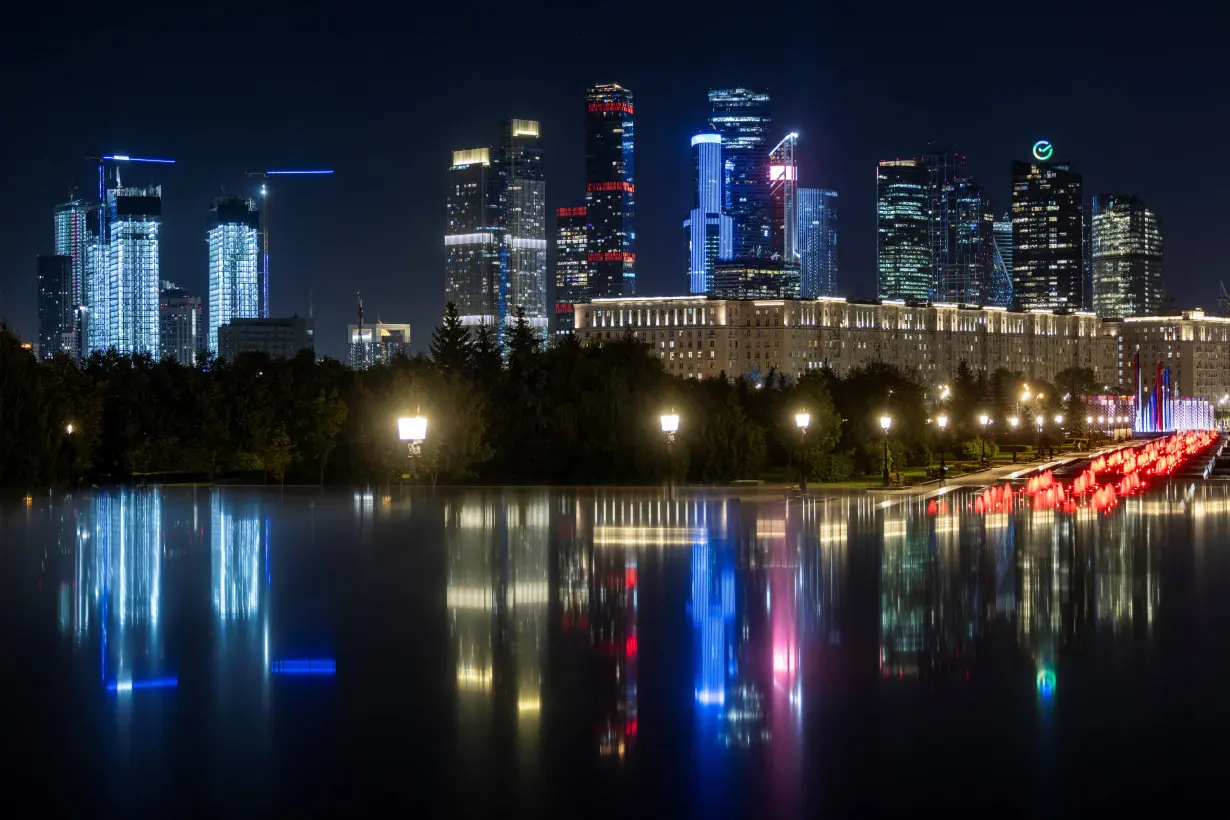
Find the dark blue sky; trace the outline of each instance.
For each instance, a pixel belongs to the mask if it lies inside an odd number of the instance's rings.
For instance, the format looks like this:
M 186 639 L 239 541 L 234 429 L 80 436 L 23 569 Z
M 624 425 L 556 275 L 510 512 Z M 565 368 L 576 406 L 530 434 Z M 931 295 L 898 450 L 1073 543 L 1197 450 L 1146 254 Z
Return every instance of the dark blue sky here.
M 444 173 L 451 149 L 493 143 L 502 117 L 541 119 L 551 209 L 581 197 L 583 92 L 592 81 L 618 81 L 636 93 L 638 275 L 641 294 L 681 293 L 686 285 L 684 217 L 691 206 L 689 137 L 706 122 L 706 89 L 737 84 L 771 89 L 779 131 L 799 130 L 802 184 L 837 188 L 841 197 L 841 288 L 847 296 L 874 296 L 876 161 L 916 155 L 929 140 L 954 140 L 995 197 L 997 213 L 1006 210 L 1011 162 L 1044 136 L 1084 174 L 1087 194 L 1124 190 L 1141 196 L 1163 218 L 1166 284 L 1180 306 L 1215 307 L 1229 197 L 1218 194 L 1230 116 L 1229 75 L 1215 21 L 1130 2 L 1094 6 L 1019 4 L 831 4 L 788 0 L 780 4 L 632 2 L 521 6 L 512 3 L 412 4 L 377 15 L 354 4 L 160 6 L 155 10 L 118 10 L 108 29 L 87 31 L 62 4 L 9 19 L 0 38 L 0 64 L 6 74 L 0 149 L 8 160 L 0 209 L 0 314 L 29 339 L 36 333 L 34 254 L 52 250 L 52 209 L 74 182 L 91 191 L 95 170 L 82 157 L 100 151 L 175 158 L 176 167 L 129 171 L 126 181 L 164 184 L 164 277 L 204 293 L 207 267 L 205 236 L 213 196 L 252 191 L 243 171 L 275 167 L 333 167 L 335 178 L 285 181 L 272 208 L 272 299 L 274 315 L 305 314 L 313 290 L 319 352 L 339 356 L 360 287 L 370 318 L 413 322 L 416 348 L 425 348 L 443 302 Z

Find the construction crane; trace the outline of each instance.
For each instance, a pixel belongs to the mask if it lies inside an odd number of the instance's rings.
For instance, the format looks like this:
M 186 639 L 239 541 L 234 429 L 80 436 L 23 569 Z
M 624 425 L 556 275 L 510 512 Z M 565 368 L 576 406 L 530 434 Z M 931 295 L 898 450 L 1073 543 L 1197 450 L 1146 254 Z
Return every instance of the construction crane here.
M 269 318 L 269 195 L 271 191 L 268 178 L 275 176 L 307 176 L 330 175 L 334 173 L 331 169 L 316 169 L 314 170 L 270 170 L 258 172 L 245 172 L 248 177 L 254 177 L 262 179 L 260 193 L 262 200 L 262 233 L 263 277 L 261 285 L 261 313 L 263 318 Z
M 85 158 L 98 163 L 99 187 L 99 202 L 105 205 L 106 199 L 106 169 L 109 164 L 116 168 L 116 186 L 120 188 L 120 179 L 118 165 L 122 163 L 140 163 L 175 164 L 175 160 L 137 157 L 121 154 L 114 154 L 101 156 L 88 156 Z

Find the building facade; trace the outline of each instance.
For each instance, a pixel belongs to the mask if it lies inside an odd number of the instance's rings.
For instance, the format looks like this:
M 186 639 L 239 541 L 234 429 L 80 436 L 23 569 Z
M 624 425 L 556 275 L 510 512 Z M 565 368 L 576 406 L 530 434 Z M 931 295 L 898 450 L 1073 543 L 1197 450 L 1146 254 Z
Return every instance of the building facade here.
M 583 203 L 559 208 L 556 214 L 555 328 L 557 334 L 570 334 L 574 328 L 573 320 L 575 305 L 587 302 L 589 298 L 590 267 L 588 261 L 587 228 L 587 208 Z
M 1170 368 L 1172 385 L 1179 395 L 1204 400 L 1223 411 L 1230 403 L 1230 318 L 1206 315 L 1202 310 L 1193 310 L 1170 316 L 1131 317 L 1103 320 L 1101 324 L 1103 335 L 1110 345 L 1110 364 L 1104 382 L 1114 391 L 1130 395 L 1133 378 L 1133 359 L 1139 354 L 1141 367 L 1151 373 L 1159 364 Z
M 1018 310 L 1082 310 L 1084 305 L 1084 269 L 1082 179 L 1069 163 L 1036 160 L 1031 162 L 1014 161 L 1012 167 L 1013 276 L 1014 304 Z
M 197 365 L 200 352 L 208 349 L 207 324 L 201 297 L 190 292 L 169 281 L 163 280 L 160 286 L 160 299 L 159 314 L 161 354 L 163 358 L 171 358 L 185 365 Z
M 87 274 L 86 265 L 90 247 L 93 241 L 89 226 L 92 218 L 96 224 L 98 204 L 78 199 L 57 206 L 55 210 L 55 254 L 69 257 L 72 261 L 72 279 L 70 289 L 70 299 L 73 310 L 75 355 L 83 358 L 86 351 L 84 306 L 85 308 Z
M 214 226 L 208 231 L 209 263 L 209 307 L 207 341 L 209 352 L 216 354 L 218 350 L 217 328 L 236 318 L 261 318 L 263 299 L 261 292 L 261 235 L 260 213 L 253 198 L 225 196 L 214 200 Z
M 1124 194 L 1102 194 L 1094 197 L 1092 223 L 1092 295 L 1094 312 L 1103 317 L 1155 316 L 1162 307 L 1163 291 L 1161 270 L 1163 243 L 1158 216 L 1135 196 Z
M 733 257 L 748 258 L 768 255 L 770 234 L 770 165 L 769 161 L 771 116 L 771 100 L 767 91 L 742 88 L 709 90 L 708 97 L 710 111 L 709 126 L 722 137 L 725 199 L 723 211 L 732 218 Z
M 838 196 L 835 191 L 813 188 L 799 188 L 797 201 L 798 213 L 798 241 L 800 272 L 800 294 L 804 299 L 836 295 L 838 278 L 838 246 L 837 233 L 838 211 Z
M 608 298 L 634 295 L 636 286 L 634 127 L 633 93 L 616 84 L 598 84 L 587 90 L 585 124 L 585 164 L 588 256 L 590 296 Z
M 789 263 L 797 263 L 799 258 L 797 195 L 798 168 L 796 158 L 798 133 L 792 132 L 777 143 L 770 153 L 769 195 L 770 205 L 770 254 L 775 258 L 780 258 Z
M 389 364 L 398 356 L 410 357 L 411 353 L 411 328 L 409 324 L 391 324 L 377 321 L 374 325 L 349 325 L 347 331 L 348 365 L 354 369 L 366 369 L 376 364 Z
M 729 260 L 733 254 L 733 220 L 722 212 L 724 185 L 721 136 L 717 134 L 699 134 L 690 139 L 694 155 L 694 177 L 697 193 L 697 206 L 691 210 L 689 218 L 683 223 L 689 234 L 689 287 L 692 294 L 710 294 L 714 288 L 714 264 L 720 260 Z
M 74 289 L 73 259 L 70 255 L 38 255 L 37 260 L 38 292 L 38 357 L 48 360 L 58 353 L 66 353 L 75 359 L 78 354 L 75 329 L 76 308 L 73 295 Z
M 502 291 L 503 321 L 511 325 L 519 309 L 524 312 L 527 321 L 545 342 L 548 329 L 547 291 L 546 184 L 538 121 L 523 119 L 509 119 L 503 123 L 498 159 L 497 178 L 499 189 L 497 200 L 503 228 L 502 237 L 505 248 L 505 259 Z
M 724 373 L 728 377 L 776 371 L 795 378 L 809 370 L 827 366 L 842 375 L 859 366 L 880 362 L 906 368 L 926 384 L 944 384 L 953 379 L 961 360 L 973 368 L 989 372 L 1001 367 L 1025 373 L 1027 378 L 1051 381 L 1067 367 L 1089 367 L 1101 378 L 1115 367 L 1114 343 L 1093 314 L 1014 313 L 1000 308 L 972 308 L 949 304 L 908 305 L 903 302 L 851 302 L 836 297 L 811 300 L 728 300 L 688 297 L 600 300 L 577 309 L 577 335 L 582 344 L 618 340 L 627 330 L 655 351 L 667 372 L 680 377 L 705 378 Z
M 219 356 L 227 361 L 234 361 L 238 356 L 249 353 L 264 353 L 273 358 L 294 358 L 302 350 L 314 351 L 314 336 L 313 319 L 296 317 L 289 318 L 236 318 L 218 328 Z
M 161 186 L 117 187 L 106 190 L 106 202 L 92 252 L 87 251 L 88 291 L 86 300 L 88 307 L 88 350 L 114 350 L 125 355 L 146 354 L 158 360 L 160 353 L 159 306 L 160 266 L 160 233 L 162 217 Z
M 940 301 L 979 305 L 995 304 L 1005 307 L 1011 306 L 992 298 L 994 261 L 996 248 L 990 199 L 981 185 L 972 179 L 960 179 L 953 183 L 948 197 L 950 208 L 947 227 L 951 233 L 946 248 L 947 257 L 937 270 L 936 297 Z
M 446 267 L 445 300 L 456 305 L 463 325 L 474 327 L 483 324 L 499 328 L 501 319 L 501 288 L 504 259 L 500 211 L 490 148 L 476 148 L 452 152 L 452 166 L 448 170 L 447 225 L 445 237 Z
M 798 263 L 789 263 L 779 258 L 757 258 L 753 257 L 720 262 L 715 265 L 713 296 L 724 299 L 798 299 L 800 292 L 800 269 Z
M 931 223 L 930 171 L 916 159 L 883 161 L 879 163 L 877 178 L 877 256 L 878 296 L 882 299 L 900 299 L 926 301 L 930 298 L 934 275 Z

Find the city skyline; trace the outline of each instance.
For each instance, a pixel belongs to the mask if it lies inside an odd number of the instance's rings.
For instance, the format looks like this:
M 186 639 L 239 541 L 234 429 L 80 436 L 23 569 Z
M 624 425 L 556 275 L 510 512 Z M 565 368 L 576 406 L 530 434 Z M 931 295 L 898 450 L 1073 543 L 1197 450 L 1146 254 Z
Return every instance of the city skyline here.
M 377 51 L 373 68 L 399 67 L 388 79 L 375 78 L 371 99 L 348 97 L 343 57 L 358 45 L 341 43 L 335 77 L 321 87 L 279 72 L 268 92 L 226 91 L 246 99 L 268 99 L 267 115 L 249 132 L 193 131 L 226 86 L 168 72 L 144 92 L 160 103 L 145 109 L 104 110 L 95 95 L 73 93 L 58 102 L 52 134 L 33 120 L 28 132 L 5 136 L 11 154 L 32 160 L 18 163 L 16 185 L 25 193 L 0 237 L 0 312 L 28 339 L 36 335 L 33 254 L 54 251 L 47 229 L 47 209 L 68 200 L 68 184 L 88 193 L 95 167 L 78 157 L 103 149 L 177 157 L 176 168 L 126 172 L 125 182 L 164 186 L 163 275 L 198 293 L 206 292 L 200 237 L 220 182 L 230 194 L 252 195 L 255 189 L 240 173 L 250 167 L 337 167 L 329 195 L 308 191 L 278 201 L 272 316 L 307 315 L 310 295 L 321 330 L 346 324 L 355 285 L 424 331 L 438 321 L 443 250 L 439 245 L 440 155 L 488 133 L 490 122 L 514 115 L 542 120 L 549 187 L 547 237 L 555 237 L 554 209 L 572 204 L 583 181 L 582 118 L 576 101 L 593 82 L 615 81 L 637 93 L 637 254 L 638 294 L 680 293 L 684 240 L 678 221 L 694 204 L 686 137 L 709 118 L 708 90 L 719 88 L 766 88 L 772 93 L 774 135 L 798 129 L 803 184 L 839 191 L 842 204 L 841 293 L 853 299 L 874 297 L 874 195 L 867 183 L 869 163 L 916 150 L 930 140 L 952 140 L 969 158 L 970 172 L 990 191 L 997 216 L 1007 209 L 1011 160 L 1026 159 L 1034 141 L 1046 138 L 1084 174 L 1086 196 L 1101 191 L 1125 191 L 1145 200 L 1167 224 L 1167 285 L 1178 307 L 1215 307 L 1219 269 L 1211 237 L 1217 236 L 1217 210 L 1188 200 L 1183 187 L 1225 108 L 1215 100 L 1189 111 L 1190 93 L 1164 99 L 1168 114 L 1138 134 L 1126 93 L 1091 71 L 1104 47 L 1092 41 L 1095 20 L 1079 17 L 1071 23 L 1080 91 L 1039 97 L 1032 74 L 1015 65 L 976 85 L 961 111 L 939 111 L 920 93 L 899 89 L 891 75 L 904 58 L 892 54 L 884 67 L 872 66 L 862 51 L 874 38 L 870 21 L 842 16 L 841 34 L 821 35 L 827 50 L 788 43 L 783 47 L 786 72 L 754 65 L 731 54 L 711 65 L 682 65 L 659 55 L 639 66 L 626 55 L 605 52 L 570 62 L 570 55 L 587 53 L 584 38 L 567 39 L 595 21 L 574 19 L 550 24 L 533 42 L 561 44 L 530 56 L 527 70 L 550 69 L 539 84 L 480 90 L 462 99 L 445 99 L 462 88 L 450 79 L 427 94 L 437 111 L 429 134 L 414 130 L 404 115 L 379 110 L 379 88 L 407 77 L 419 60 Z M 274 37 L 268 52 L 289 65 L 309 64 L 309 56 L 335 37 L 295 30 L 295 37 Z M 1164 50 L 1145 55 L 1130 71 L 1131 78 L 1155 89 L 1192 73 L 1167 67 Z M 173 66 L 201 61 L 205 37 L 164 31 L 165 59 Z M 628 29 L 634 45 L 664 44 L 647 16 L 633 14 Z M 857 90 L 814 85 L 815 77 L 859 72 Z M 33 89 L 17 91 L 26 109 L 37 112 L 47 82 L 38 78 Z M 321 353 L 344 357 L 342 336 L 335 332 L 322 335 Z M 961 27 L 988 30 L 999 23 L 993 18 L 972 18 Z M 365 118 L 363 129 L 330 124 L 330 118 Z M 904 40 L 902 33 L 881 33 L 888 44 Z M 1131 42 L 1131 16 L 1118 22 Z M 428 336 L 420 331 L 414 345 L 423 350 Z M 298 93 L 311 87 L 320 93 L 309 100 Z M 819 22 L 809 10 L 800 27 Z M 26 70 L 48 71 L 39 58 Z

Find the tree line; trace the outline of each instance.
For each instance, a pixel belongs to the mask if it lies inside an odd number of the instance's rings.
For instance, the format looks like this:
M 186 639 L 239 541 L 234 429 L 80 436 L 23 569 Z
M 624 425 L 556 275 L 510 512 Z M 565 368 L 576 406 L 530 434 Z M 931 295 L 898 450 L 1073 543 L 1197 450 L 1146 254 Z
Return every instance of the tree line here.
M 420 414 L 428 419 L 427 435 L 413 469 L 420 480 L 444 483 L 651 483 L 670 478 L 703 483 L 760 478 L 796 479 L 801 465 L 811 480 L 837 480 L 880 473 L 884 462 L 880 415 L 892 417 L 889 445 L 891 468 L 932 464 L 937 445 L 958 453 L 962 440 L 978 433 L 965 419 L 975 405 L 992 404 L 992 377 L 963 369 L 952 388 L 952 412 L 963 414 L 947 441 L 939 438 L 929 415 L 944 407 L 914 375 L 887 364 L 868 365 L 841 376 L 822 368 L 793 381 L 776 372 L 739 378 L 679 379 L 666 373 L 651 349 L 629 336 L 597 346 L 582 346 L 570 336 L 545 348 L 522 315 L 501 339 L 490 327 L 465 328 L 451 304 L 431 340 L 431 356 L 400 357 L 388 364 L 357 371 L 307 352 L 285 361 L 253 353 L 228 363 L 204 354 L 198 364 L 95 352 L 81 365 L 62 355 L 39 363 L 7 327 L 0 334 L 0 486 L 26 489 L 68 482 L 128 481 L 133 479 L 323 483 L 400 481 L 410 470 L 406 447 L 397 437 L 397 417 Z M 676 443 L 668 449 L 659 418 L 670 411 L 682 418 Z M 794 422 L 799 411 L 811 415 L 805 438 Z

